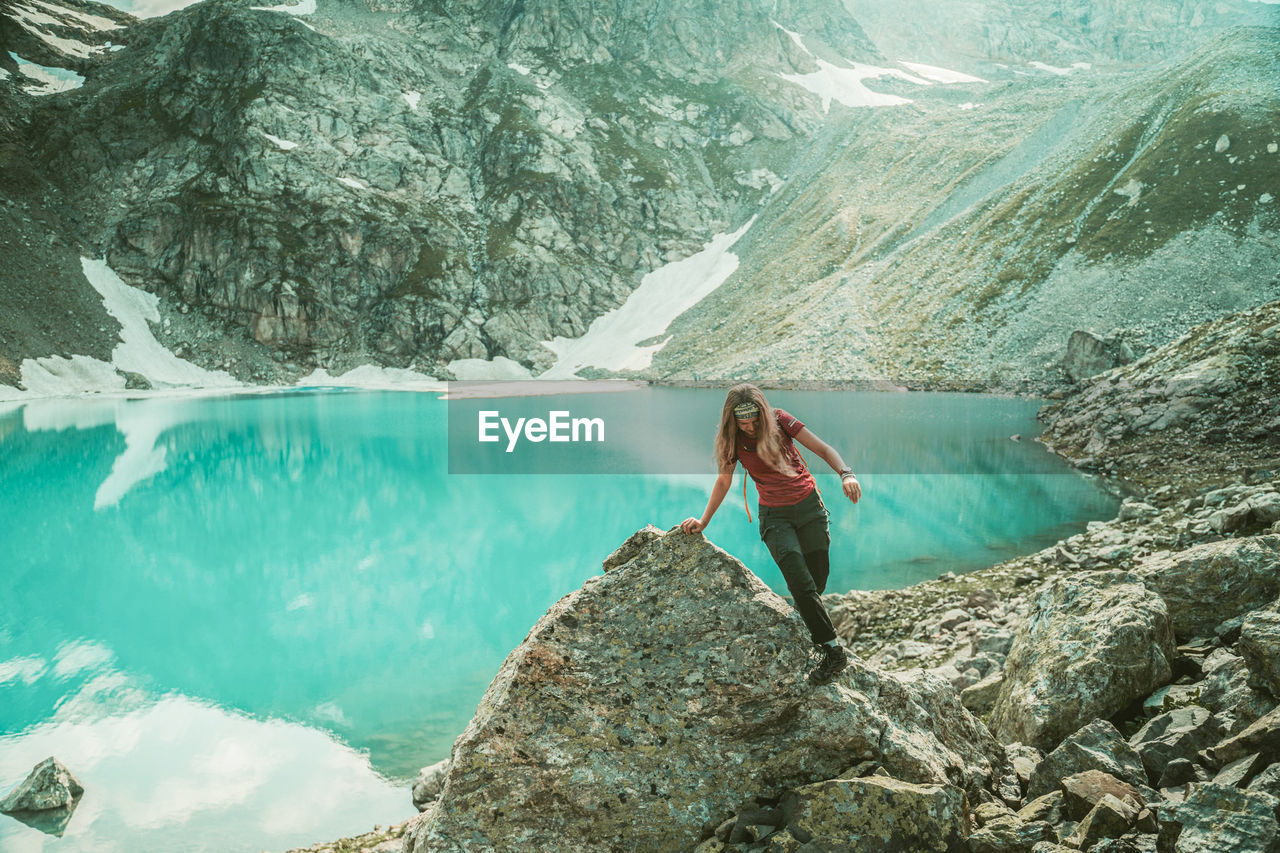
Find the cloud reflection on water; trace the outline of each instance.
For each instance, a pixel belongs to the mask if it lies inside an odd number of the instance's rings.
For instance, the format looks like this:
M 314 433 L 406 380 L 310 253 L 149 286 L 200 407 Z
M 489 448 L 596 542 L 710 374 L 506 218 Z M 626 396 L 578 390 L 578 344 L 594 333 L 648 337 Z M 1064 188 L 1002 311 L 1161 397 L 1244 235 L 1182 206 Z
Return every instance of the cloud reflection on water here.
M 406 788 L 390 784 L 371 769 L 368 758 L 312 728 L 277 720 L 260 721 L 179 695 L 147 700 L 135 690 L 131 710 L 110 714 L 116 702 L 108 702 L 105 715 L 96 700 L 104 691 L 117 696 L 129 679 L 115 672 L 97 671 L 48 721 L 20 734 L 0 737 L 0 782 L 7 792 L 44 758 L 54 754 L 79 777 L 87 790 L 61 841 L 15 821 L 0 817 L 0 848 L 15 853 L 90 851 L 94 853 L 281 849 L 368 830 L 374 822 L 394 823 L 414 814 Z

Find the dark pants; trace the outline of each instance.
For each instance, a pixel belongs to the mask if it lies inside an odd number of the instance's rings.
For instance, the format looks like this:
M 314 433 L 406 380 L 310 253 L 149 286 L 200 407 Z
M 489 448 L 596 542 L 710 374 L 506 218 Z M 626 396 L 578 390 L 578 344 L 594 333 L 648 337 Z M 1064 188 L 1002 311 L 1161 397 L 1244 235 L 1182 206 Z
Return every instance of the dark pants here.
M 836 633 L 820 598 L 825 588 L 829 573 L 829 514 L 816 491 L 794 505 L 783 507 L 759 506 L 760 534 L 783 575 L 792 598 L 815 643 L 824 643 L 836 638 Z

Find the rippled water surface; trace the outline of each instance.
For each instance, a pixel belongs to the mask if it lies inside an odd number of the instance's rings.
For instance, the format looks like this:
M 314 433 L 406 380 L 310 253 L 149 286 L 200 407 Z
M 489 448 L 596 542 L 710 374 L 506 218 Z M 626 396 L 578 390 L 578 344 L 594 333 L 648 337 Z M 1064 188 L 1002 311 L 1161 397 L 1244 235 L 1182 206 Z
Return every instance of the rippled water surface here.
M 88 791 L 61 840 L 0 815 L 0 849 L 7 851 L 277 851 L 370 829 L 414 814 L 406 784 L 421 766 L 446 756 L 501 661 L 551 603 L 579 586 L 626 536 L 650 522 L 666 528 L 701 512 L 710 489 L 710 439 L 723 397 L 720 391 L 646 389 L 645 405 L 680 414 L 670 438 L 670 471 L 609 475 L 449 474 L 446 404 L 431 394 L 378 392 L 293 393 L 271 396 L 38 402 L 0 412 L 0 552 L 6 556 L 0 599 L 0 796 L 42 759 L 55 754 L 79 776 Z M 859 470 L 866 497 L 856 508 L 841 498 L 834 474 L 818 477 L 833 521 L 832 590 L 902 586 L 949 571 L 971 570 L 1041 547 L 1113 511 L 1114 501 L 1024 437 L 1037 433 L 1032 401 L 942 394 L 777 394 L 770 398 L 800 416 Z M 707 533 L 783 594 L 785 585 L 745 514 L 738 481 Z

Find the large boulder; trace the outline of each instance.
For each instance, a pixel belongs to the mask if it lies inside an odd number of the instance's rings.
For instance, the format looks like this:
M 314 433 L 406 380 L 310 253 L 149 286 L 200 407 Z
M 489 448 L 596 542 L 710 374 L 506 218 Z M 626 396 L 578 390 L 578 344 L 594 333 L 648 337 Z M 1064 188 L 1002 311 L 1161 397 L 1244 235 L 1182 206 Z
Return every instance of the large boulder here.
M 1205 853 L 1209 851 L 1230 851 L 1234 853 L 1276 853 L 1280 848 L 1280 828 L 1276 816 L 1280 801 L 1269 794 L 1211 783 L 1192 784 L 1186 799 L 1162 817 L 1161 837 L 1176 839 L 1172 846 L 1163 847 L 1177 853 Z
M 1047 750 L 1092 719 L 1110 717 L 1169 681 L 1175 643 L 1163 600 L 1128 572 L 1105 571 L 1073 575 L 1053 580 L 1037 592 L 1005 662 L 1005 677 L 991 714 L 991 731 L 1004 742 L 1018 741 Z
M 1074 381 L 1085 379 L 1117 366 L 1130 363 L 1134 360 L 1134 354 L 1131 349 L 1122 339 L 1114 335 L 1104 338 L 1083 330 L 1075 330 L 1069 337 L 1062 365 L 1067 375 Z
M 606 562 L 606 570 L 552 606 L 503 664 L 463 734 L 456 740 L 442 794 L 406 833 L 405 853 L 499 849 L 598 851 L 621 849 L 690 850 L 720 823 L 763 797 L 829 779 L 862 760 L 873 759 L 897 779 L 917 785 L 952 785 L 974 800 L 1004 762 L 1000 748 L 981 723 L 962 707 L 952 688 L 935 677 L 919 675 L 909 680 L 872 669 L 856 658 L 834 683 L 816 689 L 804 679 L 811 640 L 796 611 L 739 562 L 702 538 L 649 527 L 635 534 Z
M 1225 620 L 1266 606 L 1280 596 L 1280 536 L 1266 535 L 1201 544 L 1178 552 L 1161 552 L 1144 559 L 1134 571 L 1146 586 L 1155 591 L 1164 599 L 1177 637 L 1182 640 L 1198 636 L 1212 636 L 1215 627 Z

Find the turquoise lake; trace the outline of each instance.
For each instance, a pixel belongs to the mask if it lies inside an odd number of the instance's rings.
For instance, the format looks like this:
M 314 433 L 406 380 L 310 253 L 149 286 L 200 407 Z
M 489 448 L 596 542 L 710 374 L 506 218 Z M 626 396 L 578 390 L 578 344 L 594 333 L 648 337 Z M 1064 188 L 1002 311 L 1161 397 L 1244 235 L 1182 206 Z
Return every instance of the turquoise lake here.
M 702 511 L 714 479 L 709 456 L 723 391 L 653 388 L 619 394 L 609 434 L 656 441 L 662 465 L 606 457 L 601 473 L 529 474 L 485 446 L 475 474 L 455 473 L 470 452 L 449 429 L 451 404 L 430 393 L 351 391 L 33 402 L 0 410 L 0 539 L 6 572 L 0 595 L 0 797 L 50 754 L 66 763 L 88 789 L 62 839 L 0 815 L 0 849 L 7 851 L 276 851 L 366 831 L 413 815 L 407 784 L 421 767 L 445 757 L 501 663 L 553 601 L 576 589 L 627 536 L 650 522 L 666 529 Z M 769 392 L 770 400 L 799 416 L 858 470 L 865 497 L 856 507 L 841 497 L 837 478 L 808 453 L 833 519 L 830 591 L 897 587 L 1027 554 L 1114 513 L 1117 501 L 1033 442 L 1037 401 L 976 395 L 806 392 Z M 784 595 L 784 583 L 745 513 L 737 480 L 706 533 Z M 557 398 L 500 404 L 535 409 L 580 404 Z M 638 404 L 655 418 L 626 416 Z

